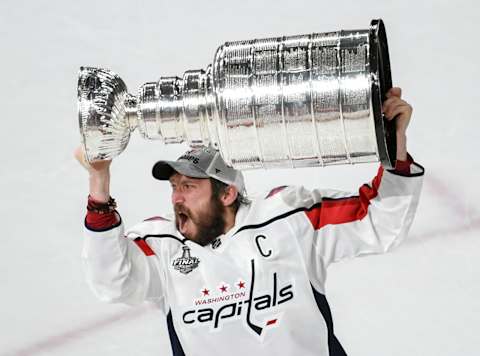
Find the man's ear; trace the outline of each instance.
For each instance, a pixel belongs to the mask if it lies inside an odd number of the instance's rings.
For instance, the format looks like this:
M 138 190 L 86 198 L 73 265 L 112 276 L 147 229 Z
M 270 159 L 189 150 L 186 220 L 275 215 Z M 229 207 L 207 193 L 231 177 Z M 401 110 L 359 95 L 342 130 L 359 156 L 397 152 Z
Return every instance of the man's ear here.
M 225 192 L 221 195 L 221 200 L 224 206 L 229 206 L 233 204 L 237 198 L 238 196 L 238 191 L 236 187 L 232 185 L 230 185 L 225 188 Z

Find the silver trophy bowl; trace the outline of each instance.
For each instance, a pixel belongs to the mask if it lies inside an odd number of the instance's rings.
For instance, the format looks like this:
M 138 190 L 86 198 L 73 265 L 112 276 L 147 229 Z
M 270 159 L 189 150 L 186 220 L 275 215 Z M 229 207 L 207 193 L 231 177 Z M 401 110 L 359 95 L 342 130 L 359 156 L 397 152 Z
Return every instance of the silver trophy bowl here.
M 395 121 L 386 121 L 382 114 L 382 103 L 392 84 L 385 28 L 381 20 L 373 20 L 369 29 L 333 32 L 232 42 L 228 42 L 218 48 L 212 64 L 204 70 L 189 70 L 181 77 L 161 77 L 157 82 L 148 82 L 141 86 L 136 96 L 129 94 L 120 76 L 106 69 L 81 67 L 78 81 L 78 106 L 80 130 L 88 161 L 110 159 L 119 155 L 127 146 L 131 132 L 137 128 L 144 138 L 162 140 L 165 144 L 187 142 L 191 147 L 212 146 L 218 149 L 227 163 L 237 169 L 322 166 L 380 161 L 386 169 L 395 167 L 396 148 Z

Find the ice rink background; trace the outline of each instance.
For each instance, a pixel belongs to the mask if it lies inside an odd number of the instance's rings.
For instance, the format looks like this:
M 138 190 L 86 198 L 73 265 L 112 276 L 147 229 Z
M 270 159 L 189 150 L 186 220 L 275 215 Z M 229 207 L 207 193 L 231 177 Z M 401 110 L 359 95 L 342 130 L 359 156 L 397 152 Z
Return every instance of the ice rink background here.
M 99 303 L 86 286 L 81 267 L 82 228 L 87 192 L 87 177 L 71 156 L 79 140 L 76 111 L 76 76 L 80 65 L 102 66 L 118 72 L 133 93 L 142 83 L 155 80 L 161 75 L 181 75 L 185 70 L 203 68 L 212 61 L 215 49 L 225 41 L 368 27 L 372 18 L 384 18 L 388 35 L 394 84 L 403 88 L 405 98 L 415 107 L 409 133 L 409 152 L 427 168 L 423 196 L 409 239 L 392 253 L 347 261 L 331 267 L 326 292 L 334 314 L 336 334 L 350 355 L 400 355 L 471 356 L 480 355 L 480 188 L 479 142 L 480 138 L 478 15 L 480 8 L 475 1 L 249 1 L 25 1 L 1 0 L 0 5 L 0 98 L 1 105 L 0 156 L 0 212 L 1 226 L 0 279 L 0 356 L 59 355 L 79 356 L 170 355 L 164 319 L 147 305 L 136 308 Z M 176 158 L 186 147 L 143 141 L 136 132 L 128 148 L 113 164 L 112 190 L 127 225 L 169 210 L 169 189 L 150 177 L 151 165 L 160 158 Z M 376 165 L 295 170 L 253 171 L 245 173 L 250 193 L 281 184 L 302 184 L 311 188 L 319 186 L 353 190 L 375 175 Z

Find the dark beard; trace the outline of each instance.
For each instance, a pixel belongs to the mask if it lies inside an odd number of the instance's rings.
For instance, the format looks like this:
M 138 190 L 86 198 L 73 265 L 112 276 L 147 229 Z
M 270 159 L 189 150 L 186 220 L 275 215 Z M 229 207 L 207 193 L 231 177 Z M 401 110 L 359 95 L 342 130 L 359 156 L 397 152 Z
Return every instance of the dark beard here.
M 204 211 L 201 212 L 194 216 L 192 212 L 181 204 L 177 204 L 174 206 L 175 216 L 175 222 L 177 229 L 179 229 L 178 216 L 179 213 L 184 213 L 194 223 L 197 228 L 197 233 L 192 236 L 184 236 L 187 238 L 203 246 L 205 246 L 212 242 L 215 238 L 224 233 L 226 224 L 224 217 L 225 212 L 225 208 L 218 197 L 212 196 L 209 207 Z

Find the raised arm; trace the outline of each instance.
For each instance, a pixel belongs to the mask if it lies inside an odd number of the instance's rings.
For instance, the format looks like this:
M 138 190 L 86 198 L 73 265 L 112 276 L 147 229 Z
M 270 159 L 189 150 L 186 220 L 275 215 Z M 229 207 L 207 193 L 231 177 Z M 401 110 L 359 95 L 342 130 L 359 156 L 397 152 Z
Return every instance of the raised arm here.
M 315 253 L 311 256 L 322 256 L 323 267 L 333 262 L 365 254 L 383 253 L 396 246 L 405 238 L 413 221 L 420 195 L 424 168 L 417 164 L 407 152 L 406 130 L 411 118 L 412 108 L 408 103 L 401 99 L 401 88 L 392 88 L 389 92 L 383 108 L 386 116 L 390 120 L 397 116 L 397 164 L 394 170 L 386 171 L 381 166 L 376 176 L 369 184 L 362 185 L 357 193 L 352 193 L 318 189 L 311 191 L 304 189 L 284 193 L 284 200 L 291 205 L 305 208 L 305 214 L 298 216 L 306 223 L 298 222 L 297 226 L 303 226 L 303 230 L 298 233 L 304 244 L 314 246 Z
M 136 304 L 146 300 L 160 302 L 164 296 L 163 279 L 152 256 L 147 256 L 135 242 L 124 236 L 124 228 L 114 202 L 110 195 L 110 169 L 111 161 L 98 161 L 90 164 L 86 161 L 83 149 L 80 147 L 75 150 L 74 156 L 87 171 L 89 176 L 89 193 L 86 218 L 85 218 L 83 259 L 87 281 L 96 296 L 103 301 Z

